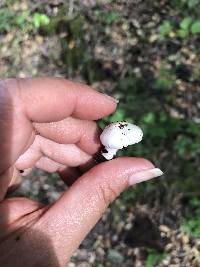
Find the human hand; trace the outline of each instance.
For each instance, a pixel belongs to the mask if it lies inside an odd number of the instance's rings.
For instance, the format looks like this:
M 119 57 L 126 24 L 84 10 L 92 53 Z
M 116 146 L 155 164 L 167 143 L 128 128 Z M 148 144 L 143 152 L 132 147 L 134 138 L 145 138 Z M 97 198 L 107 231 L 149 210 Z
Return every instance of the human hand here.
M 86 170 L 92 163 L 92 157 L 100 148 L 99 136 L 101 132 L 94 121 L 112 113 L 116 108 L 116 103 L 114 99 L 93 90 L 88 86 L 75 83 L 59 78 L 38 78 L 34 79 L 9 79 L 0 83 L 0 149 L 2 157 L 0 163 L 0 266 L 64 266 L 86 235 L 97 222 L 109 204 L 129 185 L 149 179 L 157 175 L 153 165 L 149 161 L 139 158 L 120 158 L 97 165 L 80 176 L 80 171 Z M 35 166 L 50 172 L 58 172 L 65 182 L 73 185 L 54 203 L 46 206 L 25 198 L 5 198 L 6 192 L 21 183 L 20 175 L 18 170 L 30 169 Z

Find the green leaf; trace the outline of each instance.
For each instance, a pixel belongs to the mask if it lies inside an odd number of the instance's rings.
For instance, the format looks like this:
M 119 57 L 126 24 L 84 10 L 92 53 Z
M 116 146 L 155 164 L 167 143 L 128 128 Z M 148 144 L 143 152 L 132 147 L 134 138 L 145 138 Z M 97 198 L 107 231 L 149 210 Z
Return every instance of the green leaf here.
M 200 199 L 194 198 L 190 200 L 190 205 L 199 209 L 200 211 Z
M 180 23 L 180 25 L 181 29 L 186 30 L 188 30 L 190 25 L 191 25 L 192 21 L 193 21 L 192 17 L 185 17 Z
M 15 12 L 7 9 L 5 8 L 6 9 L 2 9 L 4 8 L 0 9 L 0 32 L 8 31 L 12 28 L 14 19 L 15 17 Z
M 188 0 L 188 7 L 190 8 L 194 8 L 199 2 L 199 0 Z
M 41 25 L 48 25 L 50 21 L 49 17 L 44 14 L 41 14 L 40 19 Z
M 153 249 L 149 249 L 147 259 L 145 265 L 145 267 L 153 267 L 161 261 L 166 257 L 166 254 L 160 253 Z
M 183 136 L 181 137 L 177 140 L 176 141 L 174 145 L 174 147 L 176 151 L 179 156 L 183 157 L 187 155 L 190 155 L 193 150 L 193 146 L 192 146 L 194 142 L 192 139 L 186 136 Z
M 196 213 L 196 216 L 190 217 L 185 219 L 182 225 L 182 230 L 186 233 L 192 236 L 193 237 L 199 238 L 200 236 L 200 217 L 198 213 Z M 198 212 L 200 212 L 199 210 Z
M 109 24 L 110 24 L 116 21 L 120 18 L 119 13 L 118 13 L 114 11 L 113 11 L 109 13 L 108 13 L 105 18 L 106 23 Z
M 165 89 L 166 91 L 171 89 L 172 88 L 174 83 L 172 78 L 174 77 L 172 75 L 170 80 L 168 77 L 159 77 L 159 78 L 155 80 L 155 85 L 154 83 L 155 89 L 164 91 Z
M 180 29 L 177 31 L 178 38 L 179 37 L 183 39 L 188 37 L 189 35 L 189 31 L 188 30 Z
M 163 111 L 161 113 L 160 111 L 159 118 L 160 122 L 166 123 L 164 122 L 166 122 L 168 118 L 166 113 Z
M 19 14 L 16 18 L 16 22 L 19 26 L 23 26 L 23 25 L 26 21 L 26 20 L 30 13 L 29 11 L 23 11 L 23 12 Z
M 122 121 L 125 120 L 125 110 L 121 108 L 118 108 L 114 114 L 109 117 L 109 121 L 112 122 Z
M 155 113 L 153 112 L 150 112 L 146 113 L 143 117 L 143 122 L 147 123 L 148 124 L 153 124 L 155 121 Z
M 34 13 L 32 21 L 33 21 L 33 26 L 34 24 L 35 28 L 38 28 L 42 26 L 48 25 L 50 21 L 49 17 L 44 14 L 38 13 Z
M 39 28 L 40 26 L 40 15 L 37 13 L 36 12 L 33 16 L 33 23 L 35 27 L 35 28 Z
M 197 34 L 200 33 L 200 20 L 195 22 L 194 22 L 191 27 L 191 31 L 193 34 Z
M 170 35 L 168 34 L 172 31 L 173 27 L 170 21 L 164 21 L 162 25 L 161 25 L 159 29 L 160 33 L 162 36 L 165 36 Z

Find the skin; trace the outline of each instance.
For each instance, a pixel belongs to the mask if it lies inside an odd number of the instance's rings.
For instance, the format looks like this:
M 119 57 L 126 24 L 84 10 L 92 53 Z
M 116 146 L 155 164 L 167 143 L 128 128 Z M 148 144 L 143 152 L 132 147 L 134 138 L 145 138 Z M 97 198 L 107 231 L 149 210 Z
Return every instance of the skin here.
M 155 167 L 148 161 L 141 158 L 120 158 L 99 164 L 95 166 L 92 159 L 94 154 L 98 152 L 100 147 L 99 136 L 101 132 L 94 121 L 115 112 L 116 104 L 114 99 L 95 91 L 88 86 L 59 78 L 51 78 L 45 77 L 32 79 L 8 79 L 0 82 L 0 149 L 1 153 L 0 172 L 0 266 L 66 266 L 66 263 L 88 233 L 100 218 L 110 203 L 124 190 L 128 187 L 128 178 L 139 171 Z M 6 198 L 7 192 L 15 189 L 21 182 L 20 170 L 27 169 L 31 170 L 35 166 L 50 172 L 58 172 L 61 178 L 70 186 L 57 202 L 46 206 L 26 198 Z

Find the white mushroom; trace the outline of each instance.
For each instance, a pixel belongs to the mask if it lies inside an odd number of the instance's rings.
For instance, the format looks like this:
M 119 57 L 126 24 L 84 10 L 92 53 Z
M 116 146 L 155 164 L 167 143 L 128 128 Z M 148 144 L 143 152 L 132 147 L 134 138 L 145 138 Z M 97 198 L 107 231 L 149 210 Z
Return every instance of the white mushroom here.
M 128 146 L 139 142 L 142 140 L 143 134 L 142 130 L 137 126 L 133 124 L 126 122 L 122 121 L 124 122 L 120 122 L 112 123 L 105 127 L 105 128 L 100 136 L 101 143 L 103 144 L 105 148 L 102 152 L 102 155 L 108 160 L 112 159 L 116 154 L 118 150 Z

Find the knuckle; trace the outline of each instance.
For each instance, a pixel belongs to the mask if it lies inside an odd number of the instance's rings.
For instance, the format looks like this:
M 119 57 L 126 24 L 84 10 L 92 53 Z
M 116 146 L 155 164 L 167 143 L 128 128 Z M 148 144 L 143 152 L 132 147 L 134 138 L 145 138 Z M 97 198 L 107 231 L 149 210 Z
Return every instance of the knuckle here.
M 97 188 L 99 198 L 102 203 L 104 203 L 104 206 L 107 207 L 119 194 L 116 189 L 112 188 L 114 187 L 112 186 L 107 182 L 99 184 L 98 189 Z

